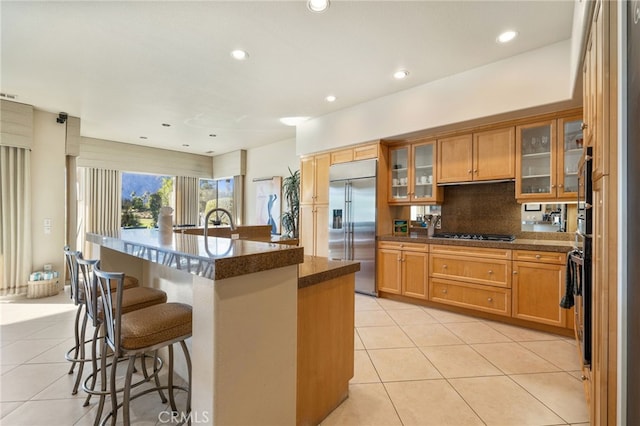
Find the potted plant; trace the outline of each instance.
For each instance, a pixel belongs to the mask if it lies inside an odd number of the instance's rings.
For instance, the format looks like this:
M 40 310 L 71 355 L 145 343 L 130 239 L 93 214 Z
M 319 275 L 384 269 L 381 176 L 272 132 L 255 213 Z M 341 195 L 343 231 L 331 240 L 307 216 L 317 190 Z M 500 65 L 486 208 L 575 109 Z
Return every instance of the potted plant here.
M 288 210 L 283 213 L 282 218 L 282 226 L 285 235 L 291 238 L 298 238 L 299 199 L 300 185 L 300 169 L 293 172 L 289 169 L 290 176 L 284 178 L 283 181 L 282 187 Z

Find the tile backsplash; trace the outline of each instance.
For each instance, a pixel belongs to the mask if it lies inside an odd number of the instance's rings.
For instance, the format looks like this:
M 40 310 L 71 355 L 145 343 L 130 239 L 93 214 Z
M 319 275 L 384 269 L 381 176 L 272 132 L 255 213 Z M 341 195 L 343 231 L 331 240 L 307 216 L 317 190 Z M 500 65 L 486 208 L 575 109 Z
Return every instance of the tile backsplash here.
M 444 186 L 444 201 L 442 205 L 442 232 L 484 233 L 499 234 L 513 234 L 518 238 L 554 240 L 570 240 L 574 236 L 568 233 L 534 232 L 521 232 L 521 205 L 515 201 L 515 182 L 495 183 Z

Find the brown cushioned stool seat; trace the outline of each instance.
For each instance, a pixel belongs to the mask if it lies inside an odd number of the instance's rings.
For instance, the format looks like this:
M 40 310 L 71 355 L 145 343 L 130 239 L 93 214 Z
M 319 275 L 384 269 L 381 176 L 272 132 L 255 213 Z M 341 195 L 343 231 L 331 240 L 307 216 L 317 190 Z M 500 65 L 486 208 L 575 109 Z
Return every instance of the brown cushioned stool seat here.
M 167 300 L 167 296 L 164 291 L 152 288 L 144 287 L 135 287 L 133 288 L 125 289 L 123 296 L 123 302 L 122 307 L 123 313 L 127 313 L 159 304 L 164 304 Z M 101 301 L 99 297 L 97 302 L 98 312 L 98 316 L 101 321 L 104 319 Z
M 122 316 L 121 341 L 121 348 L 128 350 L 133 350 L 148 347 L 153 347 L 160 343 L 171 341 L 182 336 L 189 335 L 192 333 L 192 306 L 180 303 L 165 303 L 167 304 L 157 305 L 127 313 Z

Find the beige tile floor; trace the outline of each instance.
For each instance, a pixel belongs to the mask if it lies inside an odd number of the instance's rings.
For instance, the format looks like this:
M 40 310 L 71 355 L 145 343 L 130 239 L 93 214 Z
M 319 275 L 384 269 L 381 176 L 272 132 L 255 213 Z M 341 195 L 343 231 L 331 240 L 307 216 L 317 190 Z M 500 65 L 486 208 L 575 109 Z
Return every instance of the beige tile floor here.
M 324 421 L 323 425 L 568 425 L 588 424 L 588 417 L 580 378 L 578 354 L 571 339 L 444 311 L 360 295 L 356 295 L 355 374 L 351 381 L 349 398 Z M 0 425 L 92 425 L 95 412 L 96 400 L 87 407 L 82 406 L 82 391 L 74 398 L 70 393 L 74 377 L 67 374 L 69 364 L 64 359 L 64 353 L 72 345 L 72 326 L 76 310 L 65 293 L 53 297 L 31 300 L 24 299 L 0 301 Z M 166 425 L 157 415 L 168 408 L 153 392 L 133 402 L 132 415 L 136 425 Z

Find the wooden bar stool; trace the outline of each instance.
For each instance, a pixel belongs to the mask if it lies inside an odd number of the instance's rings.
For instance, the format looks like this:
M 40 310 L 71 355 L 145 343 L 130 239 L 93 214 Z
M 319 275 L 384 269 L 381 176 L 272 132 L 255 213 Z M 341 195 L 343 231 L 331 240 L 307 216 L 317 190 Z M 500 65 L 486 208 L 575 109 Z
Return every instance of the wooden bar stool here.
M 70 284 L 70 296 L 77 308 L 74 326 L 74 335 L 75 341 L 74 346 L 67 351 L 64 358 L 72 363 L 68 374 L 72 374 L 76 365 L 79 364 L 78 373 L 71 394 L 76 395 L 80 383 L 83 372 L 84 363 L 92 360 L 87 359 L 84 352 L 84 345 L 92 340 L 85 340 L 85 336 L 88 317 L 85 301 L 85 297 L 84 284 L 80 283 L 79 271 L 77 261 L 77 257 L 82 257 L 81 252 L 77 251 L 73 251 L 66 245 L 64 249 L 66 264 L 69 272 Z M 136 287 L 139 285 L 138 280 L 134 277 L 126 276 L 124 284 L 125 289 Z M 80 324 L 80 317 L 82 317 L 82 324 Z
M 99 299 L 100 295 L 93 276 L 93 270 L 100 261 L 96 259 L 88 260 L 78 254 L 76 261 L 82 279 L 86 313 L 87 317 L 91 320 L 94 327 L 93 337 L 89 340 L 91 344 L 91 357 L 86 359 L 92 363 L 92 373 L 84 380 L 82 388 L 87 394 L 84 406 L 89 404 L 91 396 L 102 393 L 94 389 L 98 373 L 98 366 L 97 345 L 99 332 L 105 316 L 102 310 L 102 304 Z M 167 299 L 166 293 L 162 290 L 144 287 L 125 288 L 126 277 L 121 284 L 123 296 L 123 311 L 129 312 L 159 304 L 164 304 Z M 109 289 L 110 293 L 115 293 L 118 289 L 115 281 Z M 84 341 L 84 332 L 81 337 Z
M 168 303 L 155 305 L 126 313 L 124 309 L 124 274 L 115 272 L 103 272 L 97 264 L 93 269 L 95 281 L 103 308 L 104 316 L 105 337 L 103 345 L 101 364 L 101 382 L 104 390 L 107 381 L 106 377 L 107 363 L 106 351 L 108 346 L 114 354 L 110 367 L 109 392 L 112 408 L 110 413 L 102 420 L 103 425 L 111 417 L 111 423 L 115 424 L 119 408 L 123 408 L 123 422 L 125 426 L 130 425 L 129 405 L 131 400 L 151 392 L 158 391 L 163 399 L 162 389 L 167 389 L 171 408 L 174 412 L 178 412 L 174 396 L 174 389 L 180 389 L 187 392 L 187 401 L 185 410 L 180 418 L 189 420 L 191 408 L 191 360 L 185 340 L 192 336 L 192 306 L 181 303 Z M 156 387 L 144 390 L 132 395 L 131 390 L 136 385 L 132 383 L 135 358 L 156 350 L 168 346 L 168 386 L 160 386 L 155 370 Z M 188 387 L 174 385 L 173 378 L 173 343 L 180 343 L 185 357 L 188 371 Z M 128 359 L 128 366 L 126 374 L 122 402 L 118 402 L 118 390 L 116 384 L 116 371 L 120 357 Z M 101 414 L 106 395 L 101 393 L 98 413 Z M 112 293 L 110 289 L 115 284 L 117 292 Z

